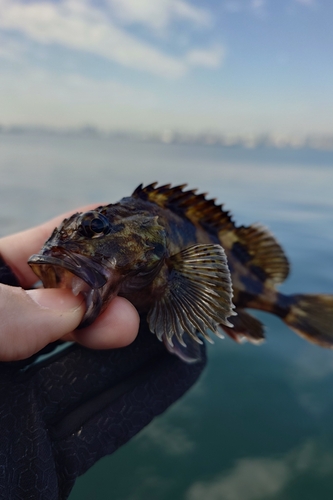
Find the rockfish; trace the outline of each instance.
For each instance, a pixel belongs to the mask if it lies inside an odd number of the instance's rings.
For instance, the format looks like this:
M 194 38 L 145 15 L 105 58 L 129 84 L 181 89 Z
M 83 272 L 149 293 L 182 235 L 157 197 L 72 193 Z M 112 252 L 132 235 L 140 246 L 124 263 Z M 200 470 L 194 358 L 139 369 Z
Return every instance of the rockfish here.
M 125 297 L 142 313 L 146 313 L 149 327 L 171 352 L 188 362 L 195 362 L 199 355 L 196 346 L 204 338 L 211 342 L 208 330 L 221 337 L 221 328 L 237 342 L 246 339 L 254 344 L 264 341 L 264 328 L 260 321 L 244 310 L 248 308 L 263 310 L 277 315 L 293 330 L 310 341 L 325 347 L 333 347 L 333 295 L 284 295 L 278 292 L 276 285 L 283 282 L 289 273 L 288 261 L 280 245 L 266 228 L 260 225 L 236 226 L 229 212 L 203 194 L 196 194 L 196 190 L 185 190 L 185 185 L 174 187 L 167 185 L 159 187 L 154 183 L 145 187 L 141 185 L 129 196 L 116 203 L 98 207 L 85 213 L 76 213 L 64 220 L 45 243 L 40 253 L 31 257 L 28 262 L 45 287 L 71 288 L 74 294 L 83 293 L 86 303 L 86 312 L 80 326 L 84 327 L 92 323 L 116 295 Z

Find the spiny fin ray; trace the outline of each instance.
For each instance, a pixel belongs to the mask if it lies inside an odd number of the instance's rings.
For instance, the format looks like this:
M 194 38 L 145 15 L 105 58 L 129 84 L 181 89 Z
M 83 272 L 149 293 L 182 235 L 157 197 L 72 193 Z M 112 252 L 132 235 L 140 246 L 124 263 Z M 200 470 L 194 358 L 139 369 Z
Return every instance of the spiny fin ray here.
M 229 212 L 223 210 L 222 205 L 216 205 L 214 199 L 206 199 L 205 194 L 197 194 L 195 189 L 184 191 L 186 184 L 173 187 L 169 184 L 157 187 L 157 183 L 153 183 L 145 187 L 141 185 L 133 192 L 132 196 L 138 198 L 155 203 L 161 207 L 168 209 L 182 216 L 187 217 L 193 224 L 199 224 L 207 230 L 216 232 L 222 230 L 231 230 L 235 227 Z
M 195 225 L 199 225 L 209 232 L 216 232 L 224 249 L 232 251 L 239 260 L 263 281 L 269 279 L 276 284 L 284 282 L 289 272 L 289 263 L 281 247 L 272 234 L 263 226 L 256 224 L 247 227 L 243 226 L 236 227 L 229 212 L 224 210 L 222 205 L 216 205 L 214 199 L 206 199 L 205 194 L 197 194 L 195 190 L 184 191 L 186 184 L 173 187 L 169 184 L 157 187 L 157 182 L 144 187 L 141 185 L 135 190 L 132 196 L 154 203 L 187 218 Z
M 258 224 L 254 224 L 247 227 L 243 226 L 236 229 L 236 236 L 237 240 L 233 246 L 233 250 L 246 267 L 252 266 L 252 270 L 259 269 L 263 270 L 266 276 L 276 284 L 281 283 L 285 280 L 289 273 L 289 262 L 280 245 L 268 229 Z
M 204 244 L 198 244 L 190 247 L 169 258 L 167 265 L 169 269 L 168 281 L 165 294 L 157 301 L 149 312 L 148 319 L 150 330 L 155 333 L 159 339 L 163 338 L 172 348 L 173 344 L 173 335 L 182 346 L 185 332 L 194 342 L 202 343 L 198 335 L 199 333 L 207 340 L 212 341 L 206 331 L 208 328 L 218 335 L 217 327 L 221 324 L 232 327 L 227 318 L 235 314 L 233 311 L 231 278 L 224 251 L 220 245 Z

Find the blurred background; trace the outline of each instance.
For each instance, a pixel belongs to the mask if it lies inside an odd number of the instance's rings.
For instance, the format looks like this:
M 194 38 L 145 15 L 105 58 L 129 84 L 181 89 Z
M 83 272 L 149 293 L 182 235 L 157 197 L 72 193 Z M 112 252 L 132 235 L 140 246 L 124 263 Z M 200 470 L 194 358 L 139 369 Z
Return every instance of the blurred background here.
M 291 261 L 292 273 L 280 289 L 285 293 L 333 293 L 333 64 L 332 2 L 328 0 L 102 0 L 0 0 L 0 235 L 9 234 L 86 203 L 110 203 L 130 194 L 140 182 L 185 183 L 204 191 L 231 210 L 238 225 L 263 222 L 276 235 Z M 235 345 L 229 338 L 208 347 L 209 362 L 197 386 L 113 456 L 103 459 L 78 481 L 69 499 L 164 500 L 265 500 L 332 499 L 333 488 L 333 353 L 306 343 L 275 318 L 265 314 L 255 313 L 267 326 L 267 341 L 263 346 Z
M 156 135 L 167 142 L 177 138 L 184 141 L 188 135 L 204 136 L 207 143 L 224 140 L 228 143 L 239 140 L 250 146 L 265 141 L 279 145 L 286 144 L 301 147 L 306 141 L 332 144 L 332 76 L 331 51 L 333 39 L 331 24 L 333 5 L 329 0 L 210 0 L 205 1 L 193 0 L 48 0 L 42 1 L 0 0 L 1 118 L 2 127 L 45 127 L 55 130 L 68 128 Z

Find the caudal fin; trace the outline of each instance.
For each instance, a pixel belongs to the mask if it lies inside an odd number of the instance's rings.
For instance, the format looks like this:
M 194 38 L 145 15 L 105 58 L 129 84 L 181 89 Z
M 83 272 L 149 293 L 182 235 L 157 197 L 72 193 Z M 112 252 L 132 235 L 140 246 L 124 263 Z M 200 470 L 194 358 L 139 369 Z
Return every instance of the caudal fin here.
M 309 341 L 321 346 L 329 348 L 333 348 L 333 295 L 312 295 L 293 295 L 290 297 L 291 301 L 291 305 L 288 313 L 283 319 L 286 324 L 297 333 Z

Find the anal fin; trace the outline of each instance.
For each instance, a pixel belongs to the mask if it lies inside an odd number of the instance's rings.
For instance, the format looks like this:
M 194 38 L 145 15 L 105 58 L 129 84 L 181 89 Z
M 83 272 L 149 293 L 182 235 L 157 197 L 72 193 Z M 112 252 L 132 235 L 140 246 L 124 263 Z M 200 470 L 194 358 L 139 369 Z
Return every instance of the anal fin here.
M 224 325 L 220 325 L 227 334 L 234 340 L 239 343 L 245 340 L 255 344 L 260 344 L 265 340 L 264 327 L 262 323 L 257 319 L 245 311 L 241 309 L 237 309 L 237 316 L 233 316 L 229 318 L 229 322 L 233 324 L 233 328 Z

